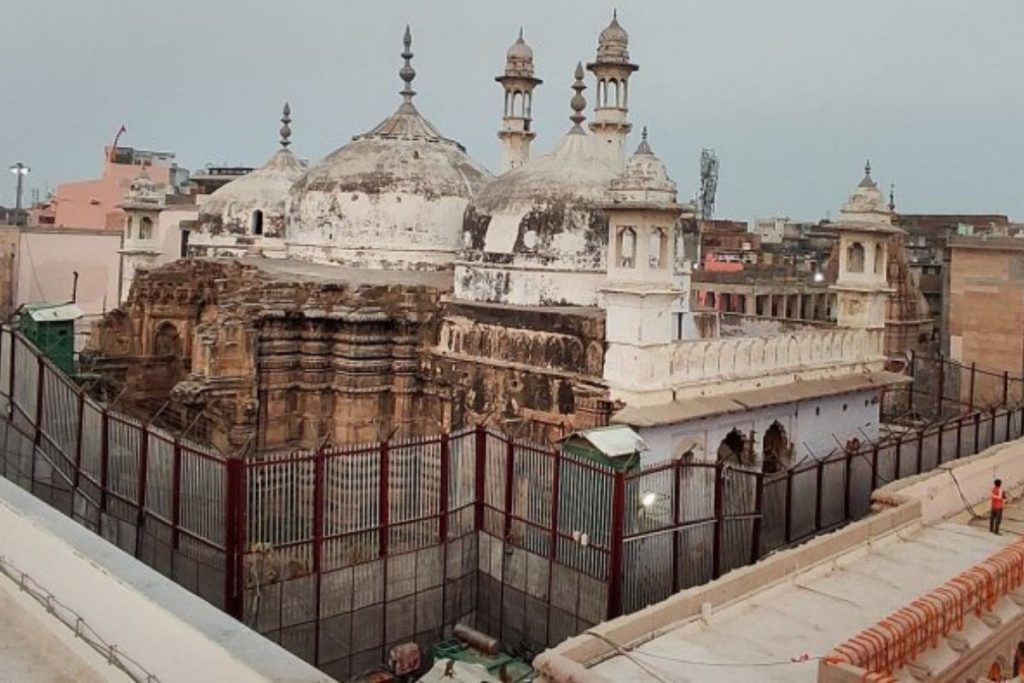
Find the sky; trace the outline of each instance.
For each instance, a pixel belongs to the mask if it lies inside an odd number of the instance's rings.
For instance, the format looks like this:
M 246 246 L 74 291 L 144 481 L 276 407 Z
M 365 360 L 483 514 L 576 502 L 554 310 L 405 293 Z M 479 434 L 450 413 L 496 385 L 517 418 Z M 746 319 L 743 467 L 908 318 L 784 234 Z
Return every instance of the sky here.
M 122 124 L 128 129 L 120 144 L 175 152 L 186 169 L 212 164 L 261 165 L 274 150 L 283 100 L 292 103 L 293 151 L 315 162 L 391 113 L 399 103 L 401 35 L 407 22 L 413 27 L 416 105 L 446 136 L 460 141 L 475 159 L 493 171 L 498 167 L 502 90 L 494 80 L 521 25 L 534 52 L 537 74 L 544 82 L 534 96 L 534 155 L 549 150 L 570 127 L 569 88 L 575 63 L 594 59 L 597 37 L 617 5 L 620 21 L 629 33 L 631 57 L 641 67 L 630 80 L 631 151 L 643 125 L 686 199 L 698 192 L 700 149 L 713 148 L 721 161 L 716 217 L 746 220 L 773 214 L 814 221 L 835 211 L 859 180 L 867 157 L 881 186 L 894 183 L 898 210 L 909 213 L 1003 213 L 1024 221 L 1024 2 L 1018 0 L 523 0 L 497 3 L 490 0 L 174 0 L 0 0 L 0 165 L 22 161 L 33 168 L 26 187 L 45 191 L 59 182 L 95 177 L 101 171 L 102 151 Z M 14 175 L 0 176 L 0 205 L 14 204 Z

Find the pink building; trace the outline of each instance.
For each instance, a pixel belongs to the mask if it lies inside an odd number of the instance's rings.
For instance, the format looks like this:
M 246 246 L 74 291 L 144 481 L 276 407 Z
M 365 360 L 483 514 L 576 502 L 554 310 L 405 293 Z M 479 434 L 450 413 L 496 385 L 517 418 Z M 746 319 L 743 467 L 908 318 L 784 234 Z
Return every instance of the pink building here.
M 144 166 L 153 183 L 167 187 L 169 194 L 182 186 L 187 180 L 187 171 L 178 167 L 173 153 L 157 152 L 118 146 L 112 150 L 109 146 L 104 149 L 104 162 L 102 178 L 59 184 L 52 200 L 53 218 L 52 226 L 59 227 L 99 229 L 120 232 L 123 228 L 125 213 L 119 208 L 130 182 L 138 176 Z

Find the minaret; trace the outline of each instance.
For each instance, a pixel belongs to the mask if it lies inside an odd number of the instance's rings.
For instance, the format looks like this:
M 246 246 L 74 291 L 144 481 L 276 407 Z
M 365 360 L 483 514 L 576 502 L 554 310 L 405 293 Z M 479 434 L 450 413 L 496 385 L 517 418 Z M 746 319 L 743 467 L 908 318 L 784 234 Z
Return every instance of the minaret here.
M 837 321 L 839 327 L 861 328 L 878 331 L 878 349 L 881 353 L 882 334 L 886 324 L 886 305 L 889 294 L 893 291 L 887 281 L 888 251 L 891 237 L 904 232 L 893 223 L 893 216 L 871 174 L 870 162 L 866 162 L 864 177 L 840 210 L 840 218 L 830 226 L 838 232 L 839 267 L 837 281 L 831 288 L 837 295 L 838 310 Z
M 119 251 L 121 260 L 118 302 L 123 303 L 129 294 L 138 269 L 153 267 L 162 252 L 160 248 L 161 240 L 157 233 L 160 213 L 164 207 L 164 195 L 163 188 L 155 184 L 143 167 L 139 176 L 132 180 L 120 206 L 126 216 L 122 245 Z
M 537 134 L 531 130 L 532 116 L 532 94 L 535 87 L 543 82 L 534 76 L 533 50 L 524 41 L 522 29 L 520 30 L 518 38 L 507 52 L 504 73 L 494 79 L 503 86 L 505 95 L 502 127 L 498 134 L 502 142 L 502 158 L 501 173 L 517 168 L 529 160 L 531 143 Z
M 594 118 L 589 127 L 601 141 L 608 154 L 608 158 L 618 168 L 625 168 L 625 142 L 632 125 L 627 121 L 628 109 L 628 77 L 640 67 L 629 62 L 628 43 L 628 34 L 617 21 L 617 13 L 613 13 L 613 18 L 609 26 L 602 31 L 599 37 L 596 60 L 586 66 L 597 78 L 597 92 Z

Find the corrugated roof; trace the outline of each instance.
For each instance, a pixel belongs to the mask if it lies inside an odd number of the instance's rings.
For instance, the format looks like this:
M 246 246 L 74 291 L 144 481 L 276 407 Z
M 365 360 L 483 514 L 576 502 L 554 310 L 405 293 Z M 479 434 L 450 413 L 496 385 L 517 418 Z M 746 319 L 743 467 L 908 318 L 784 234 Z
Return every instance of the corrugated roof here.
M 798 380 L 780 385 L 713 396 L 692 398 L 651 406 L 627 406 L 611 418 L 613 423 L 630 425 L 636 427 L 650 427 L 689 421 L 717 415 L 735 413 L 768 406 L 789 403 L 826 396 L 847 393 L 913 381 L 908 376 L 885 371 L 854 373 L 831 378 L 812 380 Z
M 59 321 L 74 320 L 82 317 L 84 312 L 74 303 L 67 304 L 27 304 L 23 306 L 25 310 L 34 321 L 39 322 L 52 322 Z

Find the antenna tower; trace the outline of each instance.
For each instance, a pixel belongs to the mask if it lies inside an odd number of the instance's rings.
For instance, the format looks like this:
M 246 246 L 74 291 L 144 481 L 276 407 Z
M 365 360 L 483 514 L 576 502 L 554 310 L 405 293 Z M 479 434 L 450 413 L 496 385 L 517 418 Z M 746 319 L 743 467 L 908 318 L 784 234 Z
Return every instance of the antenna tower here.
M 700 166 L 700 192 L 698 200 L 698 211 L 702 220 L 707 220 L 713 218 L 719 171 L 719 161 L 713 149 L 703 148 L 701 153 Z

